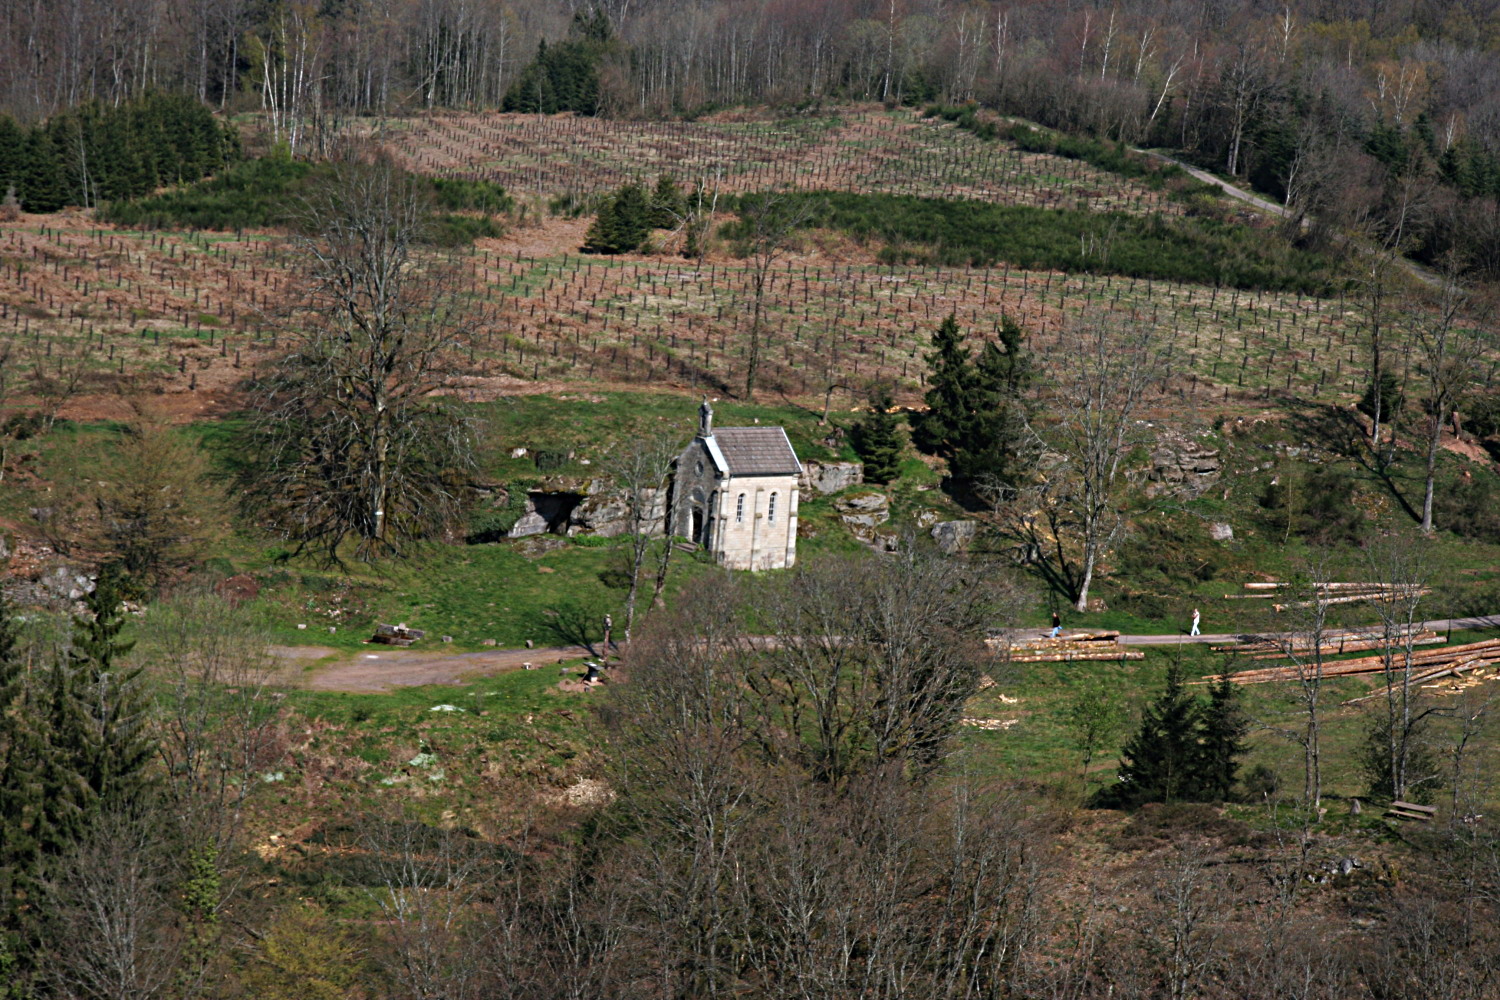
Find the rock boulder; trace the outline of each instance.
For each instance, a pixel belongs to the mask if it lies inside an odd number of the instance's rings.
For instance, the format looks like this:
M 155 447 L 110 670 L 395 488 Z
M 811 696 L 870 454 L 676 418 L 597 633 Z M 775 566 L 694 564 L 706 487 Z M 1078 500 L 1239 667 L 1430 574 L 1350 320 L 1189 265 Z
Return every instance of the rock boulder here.
M 875 537 L 875 528 L 889 519 L 889 498 L 879 491 L 863 491 L 837 499 L 835 509 L 839 511 L 841 521 L 858 538 L 868 542 Z
M 949 555 L 967 550 L 977 533 L 978 523 L 971 520 L 941 521 L 932 527 L 931 534 L 940 550 Z
M 810 492 L 825 495 L 839 492 L 851 486 L 860 485 L 863 481 L 863 464 L 859 462 L 836 461 L 826 462 L 809 460 L 804 463 L 804 469 L 801 479 L 801 487 Z

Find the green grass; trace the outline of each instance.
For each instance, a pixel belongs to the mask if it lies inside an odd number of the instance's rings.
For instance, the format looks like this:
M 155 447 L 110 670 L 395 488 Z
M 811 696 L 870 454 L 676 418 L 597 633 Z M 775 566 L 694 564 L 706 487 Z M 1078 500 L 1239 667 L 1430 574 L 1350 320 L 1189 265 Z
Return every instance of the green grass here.
M 554 395 L 530 395 L 474 406 L 471 411 L 483 429 L 485 472 L 499 479 L 539 476 L 533 457 L 510 458 L 508 453 L 516 448 L 574 455 L 557 473 L 561 475 L 597 476 L 609 450 L 620 442 L 645 435 L 663 433 L 678 437 L 685 446 L 697 430 L 697 406 L 689 397 L 659 393 L 590 392 L 582 390 Z M 803 460 L 851 460 L 856 457 L 847 442 L 832 447 L 825 443 L 833 426 L 818 427 L 818 412 L 796 405 L 770 405 L 724 400 L 714 403 L 716 426 L 760 424 L 784 426 L 798 456 Z
M 1190 680 L 1221 670 L 1227 658 L 1202 647 L 1148 649 L 1143 661 L 1020 664 L 995 670 L 996 686 L 977 694 L 968 713 L 975 718 L 1019 719 L 1009 730 L 989 731 L 964 726 L 961 736 L 970 764 L 982 772 L 1051 784 L 1072 794 L 1080 793 L 1079 773 L 1082 757 L 1062 720 L 1066 707 L 1085 689 L 1102 686 L 1125 706 L 1126 723 L 1096 756 L 1089 778 L 1090 791 L 1113 779 L 1119 748 L 1138 723 L 1141 709 L 1162 690 L 1167 666 L 1180 655 Z M 1305 718 L 1294 682 L 1242 686 L 1243 705 L 1252 725 L 1240 774 L 1261 763 L 1279 775 L 1282 794 L 1294 798 L 1301 790 L 1303 771 L 1302 748 L 1284 734 L 1299 727 Z M 1339 703 L 1382 686 L 1378 675 L 1324 680 L 1322 737 L 1325 794 L 1334 797 L 1365 797 L 1367 789 L 1358 761 L 1371 717 L 1380 701 L 1344 708 Z M 1454 633 L 1453 642 L 1472 641 L 1471 636 Z M 1193 689 L 1206 697 L 1206 687 Z M 1001 696 L 1019 700 L 1008 704 Z
M 537 554 L 538 538 L 561 542 L 555 535 L 533 538 L 473 546 L 431 545 L 406 562 L 387 561 L 373 566 L 350 565 L 348 575 L 290 563 L 278 566 L 264 559 L 259 567 L 235 560 L 236 568 L 253 571 L 264 587 L 254 604 L 256 614 L 275 641 L 288 644 L 326 645 L 339 650 L 361 650 L 377 624 L 402 622 L 428 633 L 420 648 L 427 650 L 479 650 L 483 640 L 494 639 L 501 647 L 518 648 L 529 638 L 538 646 L 571 645 L 581 626 L 591 640 L 598 640 L 604 613 L 621 622 L 626 590 L 604 582 L 610 571 L 621 572 L 627 565 L 623 538 L 602 546 L 565 542 L 558 548 Z M 677 552 L 668 589 L 670 596 L 713 567 Z M 646 574 L 643 604 L 649 601 L 651 577 Z M 454 638 L 451 645 L 440 642 L 444 634 Z

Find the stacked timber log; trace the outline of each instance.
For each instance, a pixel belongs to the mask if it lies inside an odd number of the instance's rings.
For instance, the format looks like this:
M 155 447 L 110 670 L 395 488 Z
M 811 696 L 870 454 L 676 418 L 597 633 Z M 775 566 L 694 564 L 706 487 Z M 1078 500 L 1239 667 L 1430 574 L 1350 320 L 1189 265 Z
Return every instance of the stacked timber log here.
M 1413 653 L 1410 663 L 1413 673 L 1410 683 L 1426 682 L 1454 674 L 1490 666 L 1500 660 L 1500 638 Z M 1387 669 L 1386 656 L 1378 655 L 1345 660 L 1322 661 L 1320 668 L 1311 663 L 1259 668 L 1238 672 L 1228 675 L 1234 683 L 1247 684 L 1292 680 L 1307 676 L 1316 669 L 1323 678 L 1380 673 Z M 1392 651 L 1391 663 L 1394 670 L 1405 671 L 1406 660 L 1399 647 Z M 1204 680 L 1219 680 L 1221 675 L 1208 675 Z
M 1120 644 L 1118 631 L 1080 631 L 1060 634 L 1056 637 L 1045 636 L 1033 639 L 989 640 L 991 644 L 1008 653 L 1011 663 L 1046 662 L 1135 660 L 1144 659 L 1144 652 L 1128 649 Z
M 1289 653 L 1303 654 L 1312 651 L 1315 641 L 1323 655 L 1336 655 L 1355 652 L 1383 650 L 1389 645 L 1403 648 L 1409 640 L 1412 646 L 1442 644 L 1446 638 L 1420 625 L 1396 625 L 1387 632 L 1381 628 L 1349 629 L 1327 629 L 1319 636 L 1301 634 L 1279 637 L 1243 637 L 1241 642 L 1211 647 L 1215 652 L 1231 652 L 1253 659 L 1285 658 Z
M 1351 582 L 1324 582 L 1312 584 L 1315 598 L 1273 604 L 1275 611 L 1282 612 L 1288 609 L 1372 601 L 1388 602 L 1426 595 L 1430 592 L 1429 588 L 1398 584 Z M 1285 582 L 1247 582 L 1243 587 L 1253 593 L 1224 595 L 1226 600 L 1273 599 L 1283 593 L 1290 593 L 1293 585 Z

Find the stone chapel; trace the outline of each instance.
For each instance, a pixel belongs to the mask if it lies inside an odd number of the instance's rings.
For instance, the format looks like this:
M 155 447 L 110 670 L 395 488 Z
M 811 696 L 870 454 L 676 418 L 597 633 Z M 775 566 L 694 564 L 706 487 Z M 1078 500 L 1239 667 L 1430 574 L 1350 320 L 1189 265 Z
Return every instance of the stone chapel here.
M 767 570 L 794 566 L 797 534 L 798 487 L 802 467 L 783 428 L 760 426 L 713 428 L 713 410 L 706 398 L 699 410 L 699 434 L 677 459 L 670 504 L 671 532 L 705 547 L 720 565 L 738 570 Z

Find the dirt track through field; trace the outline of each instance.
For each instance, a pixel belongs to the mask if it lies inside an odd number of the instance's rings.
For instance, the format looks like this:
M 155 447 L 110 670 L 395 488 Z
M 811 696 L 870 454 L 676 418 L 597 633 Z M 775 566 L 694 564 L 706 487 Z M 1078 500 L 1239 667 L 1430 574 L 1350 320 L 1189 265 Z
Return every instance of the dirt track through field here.
M 272 646 L 271 655 L 285 666 L 293 686 L 310 690 L 355 693 L 388 693 L 394 688 L 433 685 L 460 685 L 477 676 L 488 676 L 523 669 L 528 661 L 538 669 L 555 667 L 559 662 L 591 655 L 587 649 L 580 647 L 550 647 L 527 650 L 502 650 L 471 652 L 445 652 L 373 646 L 357 652 L 347 653 L 327 647 Z M 298 670 L 297 664 L 315 661 L 310 668 Z
M 389 693 L 393 688 L 432 685 L 460 685 L 472 679 L 523 669 L 528 661 L 538 669 L 551 668 L 564 661 L 593 655 L 588 649 L 577 646 L 471 652 L 445 652 L 373 646 L 359 652 L 343 653 L 330 647 L 273 646 L 270 653 L 293 673 L 298 663 L 314 662 L 314 666 L 291 677 L 292 685 L 309 690 L 354 693 Z M 1216 633 L 1191 637 L 1181 633 L 1162 635 L 1147 634 L 1119 636 L 1120 644 L 1134 646 L 1224 643 L 1240 638 L 1239 634 Z M 1500 615 L 1440 620 L 1425 623 L 1428 628 L 1439 631 L 1458 629 L 1500 629 Z M 1042 630 L 1016 630 L 1017 635 L 1046 631 Z

